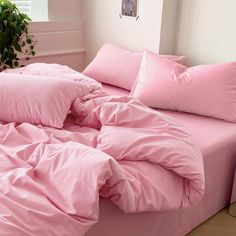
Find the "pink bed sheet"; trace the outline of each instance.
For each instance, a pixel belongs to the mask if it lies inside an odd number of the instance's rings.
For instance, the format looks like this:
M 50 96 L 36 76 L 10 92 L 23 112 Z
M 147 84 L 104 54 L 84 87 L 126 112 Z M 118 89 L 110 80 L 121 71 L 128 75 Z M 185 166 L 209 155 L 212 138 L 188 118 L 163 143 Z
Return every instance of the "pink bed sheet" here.
M 103 89 L 108 93 L 112 95 L 120 95 L 118 96 L 129 95 L 130 93 L 130 91 L 114 86 L 107 84 L 103 84 Z
M 108 200 L 101 198 L 100 209 L 100 214 L 99 223 L 88 232 L 85 236 L 98 236 L 103 235 L 122 236 L 141 236 L 145 235 L 152 236 L 184 236 L 201 223 L 229 204 L 236 162 L 236 124 L 231 123 L 215 119 L 178 112 L 162 111 L 166 114 L 183 124 L 189 132 L 197 141 L 203 154 L 204 168 L 205 166 L 206 187 L 205 194 L 202 200 L 192 208 L 171 211 L 152 213 L 144 213 L 128 214 L 124 213 Z M 122 89 L 104 85 L 104 89 L 113 94 L 121 95 Z M 128 91 L 123 91 L 125 95 Z

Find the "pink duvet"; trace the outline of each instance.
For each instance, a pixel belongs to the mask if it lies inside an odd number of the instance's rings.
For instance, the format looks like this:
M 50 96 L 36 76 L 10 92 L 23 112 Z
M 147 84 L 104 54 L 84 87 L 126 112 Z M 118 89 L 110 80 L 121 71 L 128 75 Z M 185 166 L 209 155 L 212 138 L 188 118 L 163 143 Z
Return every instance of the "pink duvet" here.
M 190 135 L 175 121 L 160 113 L 146 107 L 137 100 L 127 97 L 98 97 L 83 102 L 79 98 L 74 104 L 72 111 L 78 125 L 68 121 L 62 130 L 37 126 L 26 123 L 18 124 L 0 122 L 0 235 L 9 236 L 81 236 L 98 221 L 99 209 L 99 196 L 109 198 L 125 212 L 158 211 L 175 209 L 192 206 L 204 193 L 204 173 L 201 153 Z

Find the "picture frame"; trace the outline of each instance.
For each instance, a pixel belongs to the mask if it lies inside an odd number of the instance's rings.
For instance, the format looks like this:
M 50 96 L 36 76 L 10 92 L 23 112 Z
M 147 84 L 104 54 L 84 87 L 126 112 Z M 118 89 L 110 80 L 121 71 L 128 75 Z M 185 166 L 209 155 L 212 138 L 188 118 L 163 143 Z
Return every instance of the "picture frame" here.
M 123 16 L 135 18 L 137 19 L 139 16 L 138 17 L 139 5 L 139 0 L 122 0 L 121 12 L 121 16 Z

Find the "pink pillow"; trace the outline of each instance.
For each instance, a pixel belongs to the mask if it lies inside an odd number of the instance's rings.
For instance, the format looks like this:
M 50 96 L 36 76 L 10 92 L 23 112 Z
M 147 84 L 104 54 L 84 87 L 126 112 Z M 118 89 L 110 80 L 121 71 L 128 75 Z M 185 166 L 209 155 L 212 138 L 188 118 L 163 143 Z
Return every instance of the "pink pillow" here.
M 192 113 L 222 119 L 229 121 L 236 122 L 236 62 L 229 62 L 220 64 L 196 66 L 191 68 L 188 68 L 182 65 L 163 58 L 150 52 L 145 52 L 142 61 L 139 74 L 135 85 L 131 93 L 135 97 L 139 98 L 142 102 L 148 106 L 155 108 L 174 110 Z
M 132 88 L 138 74 L 139 69 L 142 58 L 142 53 L 138 52 L 132 52 L 121 48 L 111 44 L 105 44 L 99 51 L 94 59 L 87 67 L 83 72 L 87 76 L 92 78 L 100 82 L 117 86 L 129 90 Z M 185 57 L 181 56 L 167 55 L 163 55 L 163 56 L 180 63 L 184 63 Z
M 42 77 L 26 75 L 10 74 L 0 73 L 0 105 L 1 109 L 0 116 L 0 121 L 21 123 L 25 122 L 34 124 L 59 128 L 63 128 L 63 123 L 67 115 L 74 100 L 78 97 L 88 93 L 89 89 L 87 86 L 83 86 L 79 83 L 75 81 L 51 78 L 47 80 Z

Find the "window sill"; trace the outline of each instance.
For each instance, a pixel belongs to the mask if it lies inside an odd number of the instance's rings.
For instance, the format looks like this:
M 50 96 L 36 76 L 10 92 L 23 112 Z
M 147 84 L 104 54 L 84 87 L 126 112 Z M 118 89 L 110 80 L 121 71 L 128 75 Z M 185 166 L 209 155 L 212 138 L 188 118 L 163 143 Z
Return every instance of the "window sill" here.
M 33 58 L 47 57 L 63 55 L 72 54 L 82 54 L 86 52 L 87 51 L 83 48 L 79 48 L 77 49 L 66 49 L 60 50 L 48 51 L 44 51 L 37 53 L 36 54 Z M 26 59 L 26 56 L 22 55 L 24 56 L 20 56 L 20 59 Z

